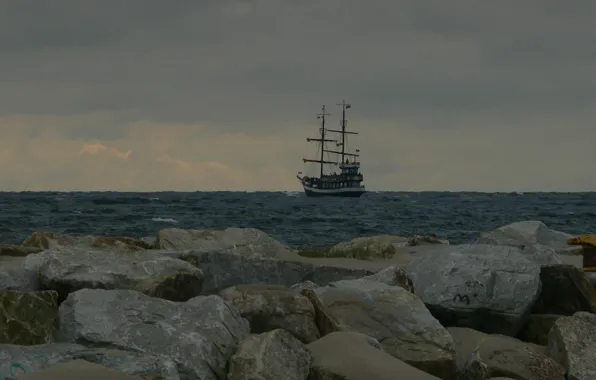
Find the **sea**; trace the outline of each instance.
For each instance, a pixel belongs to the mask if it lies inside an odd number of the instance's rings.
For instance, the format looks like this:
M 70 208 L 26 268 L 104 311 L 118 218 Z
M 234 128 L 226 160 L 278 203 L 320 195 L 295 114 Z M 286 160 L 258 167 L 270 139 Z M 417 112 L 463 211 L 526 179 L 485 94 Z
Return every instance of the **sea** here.
M 550 228 L 574 234 L 596 233 L 596 193 L 517 193 L 437 192 L 370 192 L 358 199 L 340 198 L 310 198 L 299 192 L 165 192 L 143 193 L 101 192 L 1 192 L 0 197 L 0 243 L 20 243 L 34 231 L 50 231 L 74 236 L 89 235 L 104 235 L 137 237 L 154 236 L 159 229 L 168 228 L 222 229 L 228 227 L 250 227 L 262 230 L 278 240 L 298 250 L 323 249 L 339 242 L 362 236 L 389 234 L 406 236 L 415 235 L 431 235 L 447 239 L 454 244 L 472 242 L 480 232 L 521 220 L 541 220 Z

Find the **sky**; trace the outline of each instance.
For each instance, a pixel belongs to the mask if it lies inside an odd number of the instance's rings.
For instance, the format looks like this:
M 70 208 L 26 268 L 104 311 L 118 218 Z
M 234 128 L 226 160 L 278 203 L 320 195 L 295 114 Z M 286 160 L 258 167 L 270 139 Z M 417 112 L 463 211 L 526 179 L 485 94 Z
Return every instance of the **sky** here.
M 364 184 L 372 191 L 596 191 L 596 2 L 540 0 L 515 1 L 441 0 L 194 0 L 99 0 L 6 0 L 0 12 L 0 190 L 105 190 L 124 191 L 301 190 L 295 173 L 314 174 L 315 168 L 301 159 L 314 156 L 317 148 L 305 140 L 318 134 L 317 113 L 327 104 L 329 127 L 338 127 L 341 110 L 335 105 L 345 99 L 350 104 L 348 128 L 361 134 L 351 138 L 349 147 L 360 149 Z

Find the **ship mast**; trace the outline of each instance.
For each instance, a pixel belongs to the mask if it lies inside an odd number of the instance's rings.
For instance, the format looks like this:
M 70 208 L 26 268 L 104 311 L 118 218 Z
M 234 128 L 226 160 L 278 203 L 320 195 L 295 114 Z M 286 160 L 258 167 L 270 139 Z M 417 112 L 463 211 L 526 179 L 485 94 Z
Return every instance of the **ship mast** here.
M 325 139 L 326 135 L 325 122 L 325 116 L 331 115 L 325 112 L 326 107 L 323 104 L 322 108 L 322 112 L 319 114 L 317 114 L 317 118 L 322 120 L 321 121 L 320 138 L 306 138 L 307 142 L 317 141 L 321 143 L 320 156 L 320 160 L 315 160 L 303 158 L 303 160 L 306 164 L 306 162 L 319 163 L 320 165 L 320 177 L 324 176 L 323 175 L 323 170 L 324 164 L 336 164 L 336 162 L 328 161 L 324 161 L 324 152 L 328 152 L 324 147 L 325 142 L 337 142 L 337 140 L 331 139 Z
M 346 131 L 347 124 L 346 115 L 346 109 L 351 108 L 351 104 L 346 103 L 343 99 L 342 102 L 337 105 L 342 107 L 342 118 L 340 122 L 341 130 L 335 130 L 329 129 L 328 132 L 336 132 L 341 134 L 341 143 L 336 144 L 341 146 L 341 151 L 333 151 L 327 150 L 327 152 L 332 153 L 341 154 L 341 161 L 342 165 L 345 161 L 345 156 L 359 157 L 359 154 L 346 153 L 345 148 L 345 134 L 352 134 L 356 135 L 359 133 L 355 132 Z

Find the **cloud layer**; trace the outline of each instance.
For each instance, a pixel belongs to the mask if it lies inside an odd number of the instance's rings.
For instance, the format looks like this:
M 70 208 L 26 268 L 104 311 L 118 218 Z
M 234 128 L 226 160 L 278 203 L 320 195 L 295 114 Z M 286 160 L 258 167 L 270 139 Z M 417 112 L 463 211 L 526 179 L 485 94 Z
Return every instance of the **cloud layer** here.
M 304 138 L 317 132 L 315 115 L 325 102 L 333 113 L 331 121 L 335 126 L 340 112 L 333 106 L 344 98 L 353 104 L 348 125 L 362 133 L 354 143 L 361 150 L 365 183 L 373 190 L 579 191 L 596 189 L 592 166 L 596 161 L 592 145 L 596 138 L 596 77 L 592 74 L 596 58 L 594 47 L 596 6 L 589 2 L 566 3 L 546 1 L 484 3 L 470 0 L 439 1 L 381 0 L 369 4 L 353 0 L 310 0 L 180 1 L 169 3 L 153 0 L 85 2 L 66 0 L 43 3 L 24 0 L 5 6 L 0 16 L 0 134 L 0 176 L 3 190 L 299 190 L 294 173 L 305 169 L 301 157 L 315 153 Z

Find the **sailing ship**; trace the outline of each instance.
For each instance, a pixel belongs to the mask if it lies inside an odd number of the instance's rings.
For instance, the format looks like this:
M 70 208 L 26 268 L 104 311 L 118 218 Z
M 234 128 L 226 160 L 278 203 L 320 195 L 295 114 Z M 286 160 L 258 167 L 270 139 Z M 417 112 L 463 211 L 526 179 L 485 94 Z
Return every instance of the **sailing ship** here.
M 319 164 L 319 176 L 302 176 L 302 172 L 298 173 L 297 177 L 301 184 L 307 196 L 313 197 L 318 196 L 359 197 L 366 192 L 365 187 L 362 183 L 363 179 L 363 175 L 359 172 L 360 166 L 358 149 L 353 153 L 348 152 L 346 148 L 347 140 L 346 135 L 357 135 L 357 132 L 347 131 L 346 110 L 352 107 L 344 101 L 337 105 L 342 107 L 342 118 L 340 123 L 341 129 L 337 130 L 331 129 L 327 129 L 325 125 L 326 119 L 330 114 L 326 113 L 325 105 L 322 106 L 322 112 L 316 116 L 321 120 L 320 136 L 317 138 L 306 138 L 307 142 L 319 142 L 319 159 L 302 158 L 304 163 L 315 163 Z M 330 165 L 337 166 L 341 172 L 325 173 L 325 165 Z M 325 153 L 335 155 L 337 160 L 325 159 Z M 328 149 L 327 143 L 336 143 L 336 150 Z M 340 134 L 339 139 L 329 138 L 331 133 L 336 133 Z

